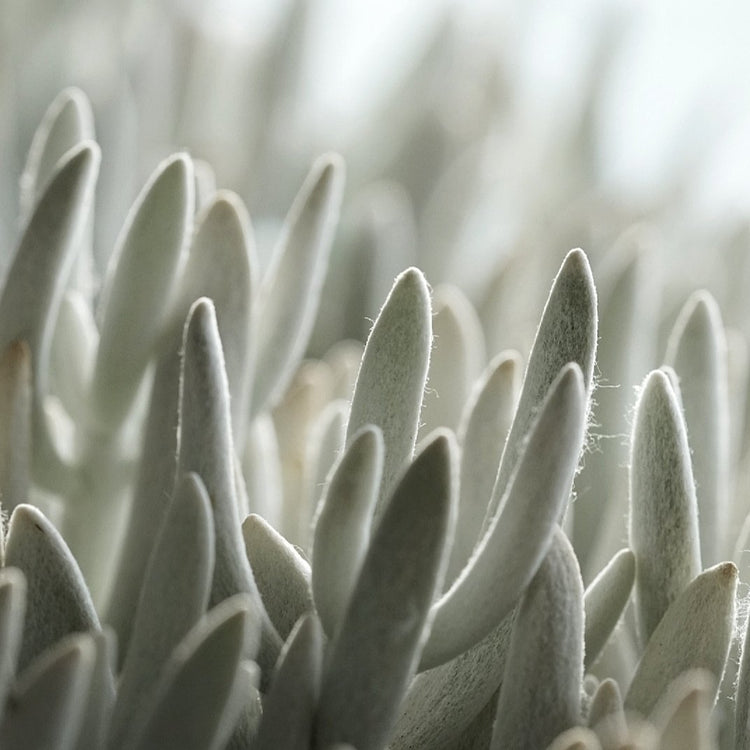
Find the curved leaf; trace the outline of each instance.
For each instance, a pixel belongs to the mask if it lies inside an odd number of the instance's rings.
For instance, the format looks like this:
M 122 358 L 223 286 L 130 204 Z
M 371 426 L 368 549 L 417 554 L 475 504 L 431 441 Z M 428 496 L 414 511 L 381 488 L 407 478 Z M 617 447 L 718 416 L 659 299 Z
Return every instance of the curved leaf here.
M 102 295 L 100 337 L 91 387 L 92 410 L 99 429 L 109 433 L 118 427 L 132 404 L 142 376 L 164 323 L 177 272 L 192 220 L 194 198 L 192 164 L 187 154 L 177 154 L 161 163 L 142 190 L 128 215 L 109 265 Z
M 253 514 L 248 516 L 242 524 L 242 532 L 248 558 L 255 581 L 270 619 L 280 636 L 285 639 L 289 636 L 295 624 L 303 614 L 314 611 L 310 566 L 290 543 L 259 516 Z
M 356 434 L 335 468 L 320 505 L 320 511 L 315 521 L 312 554 L 312 587 L 316 607 L 325 631 L 329 637 L 333 636 L 344 613 L 366 552 L 370 534 L 370 524 L 380 484 L 383 460 L 383 443 L 381 431 L 376 426 L 366 426 Z
M 9 694 L 15 678 L 17 664 L 22 642 L 26 601 L 26 581 L 22 572 L 16 568 L 6 567 L 0 569 L 0 707 L 6 705 L 6 699 Z M 0 717 L 3 710 L 0 708 Z
M 679 406 L 667 376 L 662 371 L 652 371 L 645 380 L 636 409 L 631 454 L 630 544 L 636 559 L 635 593 L 640 634 L 644 643 L 648 640 L 668 607 L 701 570 L 698 524 L 698 511 L 686 432 Z
M 452 583 L 467 563 L 479 539 L 479 534 L 492 494 L 500 459 L 513 415 L 519 382 L 520 358 L 516 353 L 505 351 L 494 358 L 473 391 L 465 407 L 458 434 L 461 451 L 458 513 L 455 536 L 446 578 L 446 583 Z
M 11 516 L 6 548 L 5 565 L 19 568 L 25 576 L 27 585 L 26 612 L 23 640 L 19 658 L 19 669 L 25 668 L 33 658 L 68 634 L 100 629 L 99 621 L 80 569 L 60 534 L 38 509 L 29 505 L 18 505 Z
M 488 527 L 497 512 L 522 452 L 524 444 L 538 408 L 561 369 L 570 362 L 576 362 L 581 369 L 586 397 L 591 393 L 597 336 L 597 299 L 592 275 L 586 255 L 578 248 L 568 253 L 554 281 L 544 309 L 529 358 L 516 411 L 501 460 L 491 502 L 486 513 L 484 528 Z
M 635 557 L 631 549 L 623 549 L 618 552 L 587 588 L 584 595 L 585 625 L 585 656 L 584 666 L 587 670 L 594 662 L 603 649 L 619 620 L 630 597 L 635 577 Z
M 726 562 L 709 569 L 697 576 L 669 607 L 649 640 L 633 678 L 625 700 L 625 708 L 647 716 L 654 708 L 659 698 L 673 680 L 688 669 L 705 668 L 713 675 L 718 686 L 725 664 L 734 628 L 737 570 L 733 563 Z
M 340 628 L 331 643 L 322 685 L 315 732 L 317 747 L 347 741 L 359 750 L 374 750 L 382 748 L 393 727 L 402 698 L 414 673 L 426 632 L 430 604 L 444 573 L 455 503 L 452 470 L 452 444 L 448 433 L 439 433 L 431 439 L 404 474 L 391 499 L 373 536 Z
M 257 333 L 258 342 L 255 379 L 251 404 L 253 415 L 274 404 L 287 388 L 294 370 L 302 357 L 311 332 L 327 267 L 330 248 L 343 194 L 344 172 L 343 160 L 336 154 L 327 154 L 316 160 L 287 216 L 284 229 L 261 287 L 258 303 Z
M 117 701 L 111 723 L 110 736 L 115 745 L 122 744 L 135 720 L 142 715 L 152 699 L 156 685 L 165 663 L 176 646 L 206 611 L 212 581 L 214 562 L 214 529 L 209 499 L 202 481 L 196 474 L 188 473 L 179 481 L 171 506 L 163 523 L 148 565 L 136 612 L 132 635 L 118 683 Z
M 116 643 L 114 632 L 106 626 L 103 631 L 90 633 L 95 651 L 91 679 L 78 738 L 75 746 L 76 750 L 99 750 L 105 746 L 108 727 L 115 701 L 115 681 L 113 676 L 116 659 L 115 655 Z
M 321 678 L 324 636 L 319 622 L 313 614 L 308 614 L 301 619 L 292 632 L 282 654 L 269 692 L 264 701 L 262 718 L 258 734 L 253 744 L 254 750 L 308 750 L 312 745 L 312 732 Z
M 198 474 L 204 482 L 212 506 L 216 538 L 215 551 L 216 557 L 210 604 L 215 605 L 234 594 L 246 592 L 253 603 L 248 615 L 252 624 L 251 632 L 258 640 L 250 643 L 249 656 L 254 657 L 263 641 L 258 658 L 261 668 L 267 673 L 274 665 L 282 642 L 269 620 L 264 608 L 248 562 L 241 533 L 233 466 L 234 457 L 229 410 L 229 398 L 221 344 L 213 304 L 203 297 L 193 305 L 185 328 L 183 365 L 181 378 L 178 465 L 178 476 L 190 472 Z
M 583 676 L 583 587 L 576 557 L 562 530 L 557 528 L 548 553 L 522 599 L 513 629 L 506 668 L 500 693 L 491 749 L 513 748 L 534 750 L 547 745 L 563 731 L 581 723 L 581 687 Z
M 383 503 L 393 490 L 395 481 L 405 465 L 412 457 L 417 433 L 423 394 L 428 371 L 432 332 L 430 299 L 427 284 L 421 272 L 414 267 L 403 272 L 396 280 L 368 337 L 355 387 L 347 430 L 347 443 L 351 441 L 355 433 L 368 424 L 375 424 L 382 430 L 385 450 L 382 480 L 376 514 L 376 519 L 383 511 Z
M 586 396 L 580 369 L 574 362 L 565 367 L 551 386 L 536 421 L 531 428 L 529 438 L 500 509 L 461 575 L 437 603 L 431 634 L 422 656 L 421 668 L 430 668 L 456 656 L 488 634 L 511 610 L 533 577 L 547 552 L 557 524 L 564 514 L 583 439 L 586 415 Z
M 700 291 L 692 295 L 683 308 L 670 336 L 666 361 L 673 366 L 679 378 L 682 401 L 687 429 L 687 441 L 690 446 L 697 489 L 700 530 L 701 555 L 705 566 L 720 562 L 726 534 L 730 530 L 725 526 L 728 513 L 730 438 L 726 339 L 718 306 L 708 292 Z

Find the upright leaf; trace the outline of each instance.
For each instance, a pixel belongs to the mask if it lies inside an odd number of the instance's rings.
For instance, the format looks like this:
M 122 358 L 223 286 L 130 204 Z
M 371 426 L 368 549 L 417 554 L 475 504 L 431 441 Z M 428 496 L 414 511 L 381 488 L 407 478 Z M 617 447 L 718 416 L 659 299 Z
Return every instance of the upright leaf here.
M 418 428 L 421 405 L 427 375 L 432 337 L 430 296 L 426 281 L 419 270 L 412 268 L 403 272 L 396 280 L 374 324 L 367 341 L 355 387 L 347 430 L 347 443 L 364 425 L 373 424 L 382 430 L 385 450 L 382 479 L 376 517 L 382 512 L 383 501 L 391 495 L 397 477 L 412 456 Z
M 312 585 L 315 604 L 325 631 L 330 638 L 335 633 L 346 608 L 368 546 L 372 514 L 379 490 L 383 459 L 383 441 L 379 427 L 369 426 L 361 429 L 354 437 L 332 473 L 315 522 L 312 555 Z
M 596 292 L 588 261 L 582 250 L 576 248 L 568 253 L 554 281 L 540 322 L 529 358 L 516 411 L 500 464 L 491 502 L 487 511 L 484 524 L 485 530 L 496 515 L 520 456 L 535 415 L 548 390 L 562 368 L 569 362 L 576 362 L 581 369 L 585 391 L 588 397 L 591 391 L 597 336 Z
M 92 408 L 99 428 L 108 433 L 118 427 L 129 409 L 136 394 L 141 378 L 163 326 L 177 271 L 185 246 L 192 220 L 194 202 L 192 164 L 187 155 L 177 154 L 161 163 L 140 193 L 127 218 L 109 266 L 102 295 L 100 336 L 91 389 Z
M 312 329 L 328 264 L 328 258 L 342 198 L 344 177 L 344 163 L 338 155 L 327 154 L 316 161 L 295 200 L 287 216 L 283 232 L 261 287 L 257 311 L 257 362 L 251 407 L 254 415 L 273 403 L 283 394 L 299 361 L 303 355 Z
M 322 749 L 335 742 L 348 742 L 359 750 L 374 750 L 382 748 L 393 728 L 399 707 L 415 669 L 426 633 L 430 604 L 440 585 L 444 571 L 454 509 L 451 442 L 447 434 L 439 433 L 431 439 L 404 474 L 391 499 L 373 536 L 341 625 L 330 646 L 316 720 L 316 747 Z
M 558 523 L 564 514 L 584 435 L 587 400 L 580 369 L 574 362 L 565 367 L 552 384 L 535 423 L 531 427 L 528 441 L 518 463 L 518 468 L 508 487 L 505 499 L 467 566 L 451 587 L 435 605 L 435 617 L 429 641 L 422 655 L 421 668 L 430 668 L 458 655 L 489 633 L 511 610 L 533 577 L 546 554 Z
M 696 577 L 668 608 L 647 644 L 633 678 L 625 700 L 625 708 L 647 716 L 653 709 L 670 682 L 688 669 L 704 668 L 712 674 L 718 687 L 725 664 L 734 628 L 737 570 L 733 563 L 726 562 L 709 569 Z
M 683 308 L 670 336 L 666 361 L 673 366 L 679 378 L 687 432 L 687 440 L 691 450 L 698 498 L 701 552 L 704 565 L 714 565 L 721 560 L 725 536 L 729 529 L 725 526 L 728 509 L 730 438 L 726 340 L 719 310 L 713 298 L 703 290 L 692 295 Z
M 630 541 L 636 560 L 635 590 L 638 620 L 642 642 L 648 641 L 668 607 L 701 570 L 698 525 L 698 513 L 686 431 L 677 399 L 666 375 L 660 371 L 652 371 L 644 382 L 636 410 L 632 442 L 630 476 L 631 480 Z
M 26 612 L 23 639 L 19 659 L 19 668 L 23 669 L 39 654 L 52 646 L 65 636 L 72 633 L 100 629 L 98 617 L 79 567 L 59 533 L 37 508 L 29 505 L 18 505 L 11 516 L 6 548 L 5 565 L 19 568 L 25 576 L 27 585 Z
M 505 673 L 499 699 L 491 746 L 492 750 L 511 748 L 535 750 L 546 746 L 561 732 L 581 723 L 581 687 L 583 676 L 583 586 L 574 552 L 563 532 L 558 528 L 549 551 L 523 598 L 514 625 Z
M 4 706 L 16 676 L 16 671 L 23 635 L 26 595 L 26 583 L 24 575 L 17 568 L 5 567 L 0 570 L 0 707 Z

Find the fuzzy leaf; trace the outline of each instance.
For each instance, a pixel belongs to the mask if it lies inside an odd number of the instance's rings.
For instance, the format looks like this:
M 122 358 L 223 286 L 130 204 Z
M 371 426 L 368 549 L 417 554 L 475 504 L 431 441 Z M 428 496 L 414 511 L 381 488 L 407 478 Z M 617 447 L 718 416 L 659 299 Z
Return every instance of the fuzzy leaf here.
M 376 426 L 366 426 L 357 433 L 334 469 L 315 522 L 312 555 L 312 586 L 316 607 L 325 631 L 329 637 L 333 636 L 344 613 L 366 552 L 370 534 L 370 523 L 380 484 L 383 460 L 383 445 L 382 434 Z
M 442 426 L 455 430 L 458 426 L 462 411 L 471 389 L 485 362 L 483 333 L 476 313 L 470 302 L 458 288 L 445 284 L 436 288 L 433 299 L 434 313 L 433 322 L 434 344 L 430 359 L 429 388 L 425 395 L 421 418 L 421 434 L 428 434 L 432 429 Z
M 23 635 L 26 595 L 26 579 L 20 570 L 10 567 L 0 568 L 0 707 L 4 706 L 14 681 Z
M 237 444 L 242 444 L 247 415 L 252 362 L 250 326 L 251 304 L 254 298 L 256 261 L 250 220 L 244 205 L 236 195 L 228 191 L 220 191 L 198 218 L 196 232 L 191 244 L 189 256 L 179 283 L 179 289 L 172 317 L 175 330 L 174 342 L 179 345 L 184 322 L 192 304 L 202 296 L 210 298 L 215 305 L 218 328 L 223 348 L 229 390 L 233 429 Z
M 38 509 L 29 505 L 18 505 L 11 516 L 6 548 L 5 565 L 19 568 L 25 574 L 27 586 L 26 613 L 23 640 L 19 658 L 19 669 L 25 668 L 33 658 L 70 633 L 100 629 L 98 618 L 80 569 L 60 534 Z
M 80 634 L 64 640 L 31 664 L 29 668 L 21 675 L 7 703 L 0 728 L 0 746 L 5 750 L 74 750 L 84 714 L 96 657 L 96 650 L 90 635 Z
M 712 750 L 717 747 L 711 715 L 716 690 L 715 677 L 704 670 L 699 669 L 685 672 L 673 681 L 669 686 L 652 713 L 650 720 L 660 732 L 660 750 Z
M 309 750 L 312 744 L 312 732 L 321 678 L 324 635 L 319 622 L 313 613 L 303 617 L 293 630 L 283 651 L 269 692 L 264 702 L 263 715 L 258 735 L 253 745 L 253 750 Z
M 242 524 L 242 533 L 249 562 L 266 610 L 279 635 L 284 639 L 288 638 L 295 624 L 303 614 L 314 611 L 310 566 L 290 543 L 259 516 L 250 514 Z
M 583 677 L 583 587 L 576 557 L 564 533 L 558 527 L 548 553 L 522 599 L 514 625 L 490 749 L 512 748 L 533 750 L 547 745 L 561 732 L 581 723 L 581 685 Z
M 257 362 L 251 408 L 254 415 L 276 402 L 286 389 L 307 345 L 312 328 L 328 263 L 330 248 L 343 194 L 344 164 L 339 155 L 329 154 L 319 158 L 314 164 L 287 216 L 284 229 L 261 287 L 258 303 L 257 333 L 258 337 Z
M 113 631 L 105 625 L 103 631 L 90 633 L 95 650 L 94 661 L 90 683 L 77 742 L 75 746 L 76 750 L 98 750 L 106 746 L 106 735 L 115 701 L 116 686 L 113 675 L 116 659 L 116 639 Z
M 249 656 L 254 657 L 262 641 L 263 646 L 259 655 L 260 666 L 266 672 L 272 668 L 281 646 L 281 641 L 266 614 L 246 556 L 240 525 L 233 468 L 234 453 L 229 412 L 229 398 L 221 344 L 213 304 L 203 297 L 193 305 L 185 328 L 183 365 L 181 383 L 178 466 L 178 476 L 190 472 L 196 472 L 205 483 L 213 512 L 216 539 L 215 550 L 216 559 L 210 601 L 212 606 L 237 593 L 246 592 L 253 603 L 248 614 L 251 620 L 251 636 Z
M 750 750 L 750 628 L 746 627 L 743 640 L 740 665 L 735 697 L 736 702 L 735 715 L 735 741 L 737 750 Z
M 347 444 L 364 425 L 375 424 L 382 430 L 385 449 L 382 480 L 376 514 L 376 519 L 383 511 L 383 501 L 390 496 L 396 479 L 412 456 L 417 433 L 423 393 L 427 376 L 432 336 L 430 297 L 426 281 L 419 270 L 412 268 L 403 272 L 396 280 L 374 324 L 367 341 L 355 387 L 347 430 Z
M 516 411 L 501 460 L 492 498 L 485 517 L 484 531 L 495 516 L 523 451 L 524 443 L 539 407 L 555 378 L 567 363 L 574 362 L 580 366 L 587 398 L 591 391 L 597 336 L 596 291 L 586 255 L 578 248 L 568 253 L 554 281 L 544 309 L 529 358 Z
M 491 496 L 501 455 L 512 419 L 518 389 L 520 358 L 516 353 L 503 352 L 492 361 L 466 404 L 458 434 L 461 452 L 458 515 L 455 537 L 446 578 L 446 583 L 452 583 L 467 563 L 475 546 L 479 540 L 479 534 Z
M 708 292 L 702 291 L 693 294 L 682 309 L 669 340 L 666 362 L 673 366 L 679 378 L 687 432 L 687 441 L 690 446 L 698 498 L 701 553 L 704 566 L 714 565 L 720 561 L 726 533 L 730 530 L 725 526 L 728 511 L 730 432 L 726 340 L 718 306 Z
M 65 89 L 57 95 L 47 110 L 34 135 L 20 183 L 20 210 L 21 222 L 25 223 L 32 212 L 35 204 L 53 175 L 59 162 L 68 151 L 83 142 L 94 138 L 94 125 L 90 102 L 82 91 L 72 87 Z
M 455 498 L 451 463 L 453 450 L 449 434 L 440 432 L 430 440 L 403 475 L 374 533 L 339 630 L 330 645 L 316 721 L 316 747 L 323 748 L 335 742 L 348 742 L 360 750 L 381 749 L 392 730 L 400 704 L 415 670 L 433 596 L 439 588 L 444 571 L 452 528 Z
M 604 748 L 615 747 L 620 747 L 628 742 L 629 730 L 623 706 L 623 701 L 618 684 L 614 679 L 607 678 L 600 683 L 592 699 L 589 711 L 588 724 L 596 733 Z
M 141 378 L 163 326 L 178 267 L 191 226 L 194 201 L 192 163 L 186 154 L 176 154 L 160 164 L 140 193 L 127 218 L 109 265 L 102 295 L 100 337 L 91 390 L 92 407 L 101 429 L 107 432 L 118 427 L 129 409 L 136 394 Z
M 435 616 L 430 637 L 422 656 L 421 669 L 430 668 L 458 655 L 489 633 L 510 612 L 533 577 L 547 552 L 557 524 L 564 514 L 583 439 L 586 414 L 586 396 L 580 370 L 574 362 L 565 367 L 551 386 L 535 423 L 531 425 L 529 438 L 500 509 L 465 569 L 451 587 L 435 605 Z
M 585 658 L 584 665 L 587 670 L 595 661 L 601 652 L 618 622 L 632 591 L 635 577 L 635 556 L 631 550 L 623 549 L 618 552 L 586 589 L 584 597 L 585 621 Z
M 486 637 L 456 658 L 435 668 L 422 672 L 415 677 L 402 704 L 399 717 L 389 747 L 393 750 L 453 750 L 474 718 L 481 712 L 502 682 L 514 616 L 512 612 Z
M 117 701 L 112 719 L 110 734 L 115 746 L 123 743 L 136 719 L 142 715 L 152 699 L 154 690 L 165 663 L 176 646 L 206 611 L 212 581 L 214 564 L 214 529 L 209 499 L 202 481 L 196 474 L 188 473 L 183 476 L 176 489 L 174 499 L 163 523 L 148 565 L 136 612 L 132 636 L 119 680 Z
M 595 733 L 589 729 L 580 726 L 567 729 L 559 735 L 548 745 L 547 750 L 601 750 L 601 745 Z
M 679 405 L 666 375 L 660 371 L 652 371 L 644 381 L 637 407 L 633 431 L 630 474 L 631 480 L 630 544 L 636 559 L 635 593 L 640 634 L 644 643 L 648 640 L 668 607 L 701 570 L 698 524 L 698 512 L 686 433 Z
M 67 278 L 77 250 L 79 238 L 91 205 L 100 159 L 98 145 L 87 141 L 66 153 L 35 207 L 7 275 L 0 301 L 0 351 L 5 351 L 13 341 L 26 340 L 31 353 L 34 402 L 33 427 L 34 468 L 35 480 L 57 492 L 69 491 L 72 481 L 70 469 L 63 463 L 51 441 L 42 404 L 46 390 L 50 336 Z
M 4 510 L 9 513 L 19 504 L 28 500 L 30 485 L 31 441 L 31 420 L 32 398 L 31 390 L 32 366 L 29 347 L 23 341 L 17 341 L 10 344 L 0 357 L 0 496 Z
M 136 741 L 124 747 L 136 750 L 162 750 L 166 748 L 179 748 L 183 750 L 218 750 L 225 745 L 241 713 L 244 690 L 247 684 L 246 673 L 241 660 L 252 639 L 252 602 L 245 594 L 226 599 L 196 624 L 175 649 L 166 665 L 152 703 L 149 717 L 136 732 Z
M 717 686 L 723 672 L 734 627 L 737 570 L 733 563 L 726 562 L 710 568 L 694 579 L 669 607 L 649 640 L 631 683 L 625 702 L 625 709 L 636 711 L 647 717 L 670 682 L 688 669 L 705 668 L 715 677 Z

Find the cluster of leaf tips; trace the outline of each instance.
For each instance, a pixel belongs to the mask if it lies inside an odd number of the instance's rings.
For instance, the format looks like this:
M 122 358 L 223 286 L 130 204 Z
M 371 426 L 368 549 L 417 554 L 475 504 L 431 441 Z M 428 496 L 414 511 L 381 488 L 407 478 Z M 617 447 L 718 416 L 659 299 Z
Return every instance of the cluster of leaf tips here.
M 629 485 L 623 505 L 607 467 L 617 449 L 588 452 L 580 470 L 589 425 L 613 408 L 628 409 L 629 392 L 593 391 L 596 362 L 611 375 L 638 306 L 640 255 L 631 253 L 611 274 L 601 312 L 588 259 L 580 249 L 568 252 L 552 284 L 525 367 L 518 352 L 504 351 L 483 364 L 480 322 L 470 302 L 453 287 L 430 289 L 421 271 L 410 267 L 396 278 L 364 345 L 343 341 L 319 361 L 303 361 L 319 304 L 343 191 L 343 161 L 333 154 L 316 160 L 290 210 L 270 264 L 260 277 L 247 211 L 235 194 L 209 189 L 185 153 L 159 164 L 127 217 L 94 310 L 86 293 L 90 279 L 91 214 L 99 159 L 85 97 L 69 89 L 55 100 L 36 133 L 22 182 L 22 232 L 0 296 L 0 485 L 7 522 L 0 575 L 0 746 L 5 750 L 237 749 L 270 750 L 491 749 L 750 748 L 750 649 L 740 648 L 735 609 L 738 567 L 749 529 L 737 532 L 743 510 L 730 501 L 740 462 L 730 441 L 732 389 L 724 328 L 714 299 L 704 291 L 691 296 L 673 326 L 663 366 L 647 374 L 638 393 L 628 445 Z

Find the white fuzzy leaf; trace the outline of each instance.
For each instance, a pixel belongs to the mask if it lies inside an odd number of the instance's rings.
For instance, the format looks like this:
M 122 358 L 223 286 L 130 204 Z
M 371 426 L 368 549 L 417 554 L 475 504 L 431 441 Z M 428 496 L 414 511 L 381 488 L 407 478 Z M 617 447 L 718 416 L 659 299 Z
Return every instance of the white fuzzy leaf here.
M 312 552 L 312 584 L 316 607 L 325 631 L 330 638 L 335 633 L 348 602 L 366 552 L 370 534 L 370 524 L 380 484 L 383 460 L 383 441 L 379 427 L 369 426 L 361 429 L 354 437 L 332 473 L 315 522 Z
M 396 478 L 413 455 L 423 394 L 427 375 L 432 338 L 431 307 L 427 284 L 420 270 L 412 268 L 403 272 L 396 280 L 368 337 L 355 387 L 347 430 L 347 442 L 351 441 L 355 433 L 368 424 L 377 425 L 382 431 L 385 448 L 383 472 L 376 517 L 383 511 L 383 502 L 393 490 Z
M 652 371 L 644 382 L 636 410 L 632 441 L 630 479 L 630 544 L 636 559 L 635 593 L 640 634 L 644 643 L 648 640 L 668 607 L 701 570 L 698 524 L 698 511 L 686 432 L 679 405 L 667 376 L 662 371 Z
M 316 746 L 322 748 L 335 742 L 349 742 L 359 750 L 380 750 L 390 734 L 402 700 L 416 667 L 432 599 L 439 587 L 444 572 L 455 504 L 452 470 L 452 445 L 448 433 L 437 433 L 416 457 L 397 486 L 371 541 L 339 630 L 330 645 L 316 720 Z
M 314 614 L 304 616 L 294 628 L 282 653 L 268 694 L 264 702 L 262 719 L 258 735 L 253 744 L 253 750 L 309 750 L 312 744 L 312 732 L 321 678 L 324 638 L 320 624 Z
M 652 710 L 671 681 L 689 669 L 704 668 L 712 674 L 718 686 L 723 672 L 734 628 L 737 570 L 733 563 L 726 562 L 710 568 L 694 579 L 669 607 L 648 642 L 632 680 L 625 701 L 626 710 L 638 711 L 646 717 Z
M 23 640 L 19 658 L 19 668 L 23 669 L 39 654 L 70 633 L 100 629 L 99 621 L 80 569 L 60 534 L 38 509 L 29 505 L 18 505 L 11 516 L 6 546 L 5 565 L 19 568 L 25 576 L 27 585 L 26 610 Z
M 485 530 L 495 516 L 517 464 L 536 413 L 554 379 L 568 362 L 578 363 L 582 373 L 585 392 L 588 398 L 591 389 L 597 337 L 596 291 L 586 255 L 578 248 L 568 253 L 554 281 L 544 309 L 527 365 L 516 411 L 500 464 L 491 502 L 485 518 Z
M 303 614 L 314 611 L 310 566 L 290 543 L 258 515 L 249 515 L 241 525 L 246 551 L 255 581 L 267 612 L 281 638 L 287 639 L 295 624 Z
M 510 481 L 505 499 L 470 561 L 457 580 L 435 605 L 435 617 L 429 641 L 423 652 L 421 669 L 433 667 L 454 657 L 487 635 L 510 612 L 533 577 L 547 552 L 557 525 L 564 513 L 583 440 L 586 414 L 586 395 L 580 369 L 574 362 L 565 367 L 552 384 L 542 405 L 537 419 L 530 428 L 529 438 L 519 459 L 517 471 Z
M 127 218 L 108 268 L 101 304 L 100 338 L 93 375 L 91 398 L 93 412 L 102 430 L 113 431 L 125 417 L 135 396 L 142 376 L 163 327 L 177 272 L 191 226 L 194 202 L 192 164 L 187 155 L 177 154 L 162 162 L 156 169 L 136 200 Z
M 631 549 L 623 549 L 618 552 L 586 589 L 584 597 L 585 621 L 585 669 L 589 668 L 601 652 L 617 624 L 630 597 L 635 577 L 635 557 Z
M 548 744 L 561 732 L 581 723 L 581 685 L 583 677 L 583 587 L 576 557 L 564 533 L 558 527 L 548 553 L 522 599 L 514 625 L 491 744 L 492 750 L 507 748 L 535 750 Z
M 113 675 L 115 658 L 116 640 L 113 631 L 105 626 L 103 631 L 90 633 L 95 650 L 91 679 L 75 750 L 99 750 L 105 746 L 106 735 L 115 701 L 115 681 Z
M 329 154 L 319 158 L 310 171 L 287 216 L 284 229 L 259 293 L 256 330 L 258 342 L 255 379 L 251 404 L 252 413 L 256 414 L 276 402 L 286 389 L 295 369 L 303 355 L 311 332 L 327 267 L 330 248 L 343 194 L 344 165 L 339 155 Z
M 132 635 L 119 679 L 117 700 L 110 730 L 112 741 L 117 745 L 123 743 L 135 721 L 142 715 L 149 705 L 163 667 L 175 647 L 205 612 L 212 583 L 214 563 L 214 530 L 210 502 L 202 481 L 196 474 L 188 473 L 178 482 L 174 497 L 158 536 L 147 568 L 136 611 Z
M 718 306 L 709 293 L 703 291 L 693 294 L 683 308 L 670 336 L 666 361 L 673 366 L 678 375 L 687 431 L 687 441 L 690 447 L 697 490 L 700 527 L 701 554 L 704 565 L 714 565 L 720 561 L 726 534 L 731 530 L 726 527 L 728 508 L 730 439 L 726 339 Z
M 5 567 L 0 569 L 0 707 L 5 706 L 6 699 L 11 689 L 15 676 L 23 635 L 26 595 L 26 583 L 25 578 L 21 571 L 12 567 Z M 0 708 L 0 717 L 3 709 Z

